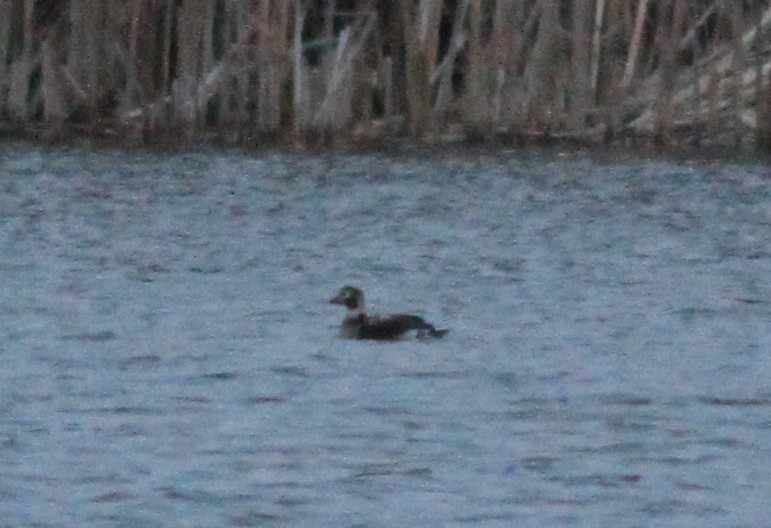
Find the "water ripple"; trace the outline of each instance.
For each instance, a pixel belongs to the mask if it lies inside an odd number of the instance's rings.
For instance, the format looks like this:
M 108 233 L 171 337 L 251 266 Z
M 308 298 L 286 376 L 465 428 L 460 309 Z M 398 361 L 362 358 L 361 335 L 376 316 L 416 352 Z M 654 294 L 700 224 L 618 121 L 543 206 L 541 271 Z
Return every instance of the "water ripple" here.
M 394 158 L 384 155 L 246 155 L 235 152 L 166 153 L 103 151 L 80 147 L 44 148 L 17 143 L 0 145 L 0 517 L 7 526 L 168 526 L 300 526 L 312 519 L 317 526 L 690 526 L 701 525 L 762 526 L 767 520 L 771 442 L 771 328 L 770 182 L 766 166 L 633 159 L 601 163 L 580 154 L 517 152 Z M 341 311 L 327 300 L 347 282 L 362 285 L 374 313 L 413 311 L 452 331 L 442 342 L 350 343 L 337 337 Z

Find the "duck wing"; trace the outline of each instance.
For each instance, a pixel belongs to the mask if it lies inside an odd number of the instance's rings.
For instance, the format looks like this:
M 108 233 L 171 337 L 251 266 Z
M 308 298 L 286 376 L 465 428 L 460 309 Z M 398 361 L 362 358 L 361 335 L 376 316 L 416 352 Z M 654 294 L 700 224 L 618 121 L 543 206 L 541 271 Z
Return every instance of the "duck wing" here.
M 370 317 L 365 320 L 359 329 L 360 333 L 359 336 L 363 339 L 373 339 L 386 340 L 397 339 L 410 330 L 421 330 L 430 328 L 433 329 L 424 319 L 418 316 L 403 314 L 394 314 L 386 317 Z

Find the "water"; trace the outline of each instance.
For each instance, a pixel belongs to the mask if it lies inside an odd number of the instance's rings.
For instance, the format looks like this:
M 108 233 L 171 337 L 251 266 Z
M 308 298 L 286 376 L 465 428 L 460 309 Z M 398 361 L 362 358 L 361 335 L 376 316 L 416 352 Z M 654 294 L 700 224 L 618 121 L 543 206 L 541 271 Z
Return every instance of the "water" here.
M 769 524 L 771 432 L 771 180 L 767 166 L 628 160 L 600 163 L 585 156 L 507 152 L 497 156 L 465 153 L 435 157 L 243 155 L 236 153 L 158 154 L 104 150 L 39 148 L 13 143 L 0 150 L 0 527 L 238 526 L 423 527 L 472 526 L 761 526 Z M 411 310 L 452 331 L 442 342 L 352 343 L 336 337 L 342 311 L 326 302 L 347 282 L 364 287 L 371 312 Z

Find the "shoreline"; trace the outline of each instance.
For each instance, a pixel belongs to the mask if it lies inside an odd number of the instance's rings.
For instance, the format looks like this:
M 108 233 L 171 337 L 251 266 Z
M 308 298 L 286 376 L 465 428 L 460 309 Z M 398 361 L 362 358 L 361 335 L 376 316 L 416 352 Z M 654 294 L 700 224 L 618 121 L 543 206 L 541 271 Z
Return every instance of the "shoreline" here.
M 419 141 L 405 136 L 385 136 L 365 139 L 335 137 L 325 140 L 299 142 L 270 138 L 250 143 L 246 141 L 228 141 L 221 132 L 212 131 L 200 137 L 181 137 L 168 131 L 145 139 L 113 128 L 73 127 L 53 134 L 45 126 L 10 126 L 0 122 L 0 144 L 19 142 L 43 146 L 81 147 L 85 146 L 100 149 L 178 153 L 217 151 L 237 151 L 249 156 L 276 152 L 297 155 L 340 155 L 379 154 L 400 157 L 446 158 L 451 155 L 482 155 L 495 156 L 518 151 L 550 153 L 560 155 L 581 153 L 602 162 L 635 158 L 658 160 L 668 160 L 771 164 L 771 154 L 745 146 L 739 148 L 722 144 L 703 146 L 689 144 L 685 137 L 673 145 L 660 145 L 651 137 L 631 136 L 606 143 L 567 137 L 543 136 L 514 136 L 479 139 L 438 137 Z M 236 133 L 229 131 L 231 137 Z

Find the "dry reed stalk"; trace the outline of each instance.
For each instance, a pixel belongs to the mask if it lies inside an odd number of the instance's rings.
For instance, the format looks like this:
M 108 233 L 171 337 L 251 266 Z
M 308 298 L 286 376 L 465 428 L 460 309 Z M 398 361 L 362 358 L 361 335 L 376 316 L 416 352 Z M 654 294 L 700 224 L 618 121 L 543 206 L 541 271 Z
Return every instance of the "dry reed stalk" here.
M 393 60 L 391 56 L 381 54 L 381 59 L 379 62 L 379 79 L 380 77 L 383 93 L 383 117 L 387 120 L 392 120 L 395 116 L 396 111 L 395 90 L 393 79 Z
M 671 22 L 670 39 L 668 53 L 670 54 L 669 59 L 672 72 L 671 89 L 667 103 L 667 109 L 674 122 L 682 113 L 682 109 L 676 107 L 676 98 L 675 83 L 677 79 L 678 72 L 677 67 L 678 56 L 682 50 L 680 46 L 684 32 L 685 22 L 685 18 L 687 9 L 686 4 L 691 0 L 673 0 Z
M 336 8 L 336 0 L 324 0 L 323 11 L 323 27 L 321 37 L 325 42 L 332 42 L 335 40 L 334 29 L 334 23 Z M 325 77 L 328 77 L 332 68 L 333 54 L 325 51 L 321 56 L 321 64 L 322 72 Z
M 47 28 L 46 37 L 41 44 L 41 90 L 43 101 L 43 121 L 48 129 L 48 133 L 58 136 L 67 116 L 68 110 L 64 95 L 60 61 L 60 53 L 64 49 L 62 31 L 58 24 L 54 24 Z
M 441 16 L 443 0 L 421 0 L 418 5 L 418 11 L 415 29 L 417 33 L 417 41 L 420 47 L 423 51 L 423 61 L 430 73 L 437 63 L 438 56 L 439 36 L 439 27 Z
M 181 125 L 186 137 L 192 137 L 200 130 L 202 123 L 202 115 L 199 110 L 197 89 L 198 79 L 201 75 L 200 62 L 200 57 L 202 53 L 202 46 L 201 37 L 204 27 L 202 4 L 195 2 L 183 2 L 178 10 L 177 19 L 177 61 L 176 66 L 177 74 L 172 86 L 172 107 L 175 125 Z
M 531 7 L 528 11 L 524 2 L 516 0 L 508 6 L 507 14 L 503 20 L 508 23 L 499 23 L 496 19 L 496 24 L 500 29 L 500 39 L 505 39 L 506 44 L 502 54 L 498 55 L 500 72 L 496 79 L 495 96 L 499 100 L 493 110 L 495 122 L 499 129 L 505 132 L 521 131 L 525 124 L 526 108 L 522 95 L 525 91 L 525 84 L 523 72 L 527 64 L 529 44 L 529 37 L 533 32 L 538 19 L 537 15 L 538 9 Z
M 657 88 L 657 93 L 655 106 L 654 131 L 654 143 L 661 145 L 670 143 L 673 129 L 672 100 L 674 93 L 675 69 L 674 43 L 680 40 L 673 34 L 677 31 L 675 14 L 679 11 L 679 0 L 661 0 L 659 18 L 655 44 L 660 60 L 659 82 Z M 667 24 L 668 13 L 672 13 Z
M 604 143 L 609 143 L 617 137 L 617 132 L 625 128 L 624 117 L 630 110 L 639 108 L 638 98 L 647 99 L 655 90 L 655 83 L 648 79 L 634 84 L 634 88 L 624 84 L 629 64 L 629 49 L 635 41 L 636 24 L 642 20 L 638 17 L 639 7 L 631 2 L 611 2 L 605 4 L 606 10 L 604 30 L 606 39 L 601 60 L 602 67 L 594 93 L 595 102 L 598 106 L 596 114 L 602 123 L 598 130 Z M 640 58 L 648 50 L 640 50 L 642 55 L 638 54 L 632 63 L 637 65 L 634 69 L 633 79 L 638 77 L 638 72 L 643 71 Z
M 577 132 L 583 131 L 586 123 L 586 116 L 593 99 L 593 88 L 589 78 L 589 53 L 590 33 L 589 29 L 592 11 L 588 0 L 575 0 L 573 5 L 572 22 L 571 65 L 570 64 L 571 80 L 569 91 L 570 101 L 568 120 L 568 129 Z
M 622 82 L 622 87 L 627 88 L 630 84 L 634 76 L 640 50 L 643 33 L 644 24 L 647 11 L 648 0 L 638 0 L 637 11 L 635 18 L 634 28 L 626 61 L 626 65 Z
M 371 36 L 367 38 L 356 58 L 353 73 L 354 82 L 352 87 L 353 95 L 354 117 L 364 126 L 360 126 L 361 136 L 373 138 L 382 131 L 382 124 L 372 123 L 375 116 L 374 101 L 382 95 L 382 87 L 380 86 L 379 69 L 377 64 L 373 63 L 374 57 L 379 56 L 381 48 L 380 35 L 378 29 L 377 0 L 361 0 L 359 7 L 360 16 L 369 16 L 371 20 Z M 372 126 L 379 126 L 381 130 L 377 132 Z
M 30 97 L 30 77 L 39 60 L 39 55 L 33 52 L 32 36 L 33 32 L 34 0 L 23 0 L 23 25 L 22 36 L 23 40 L 22 51 L 10 67 L 10 84 L 8 92 L 8 111 L 12 118 L 21 122 L 27 122 L 37 104 L 39 97 Z
M 432 128 L 438 131 L 445 123 L 452 94 L 452 75 L 455 69 L 455 65 L 458 55 L 465 45 L 466 40 L 463 30 L 469 5 L 469 0 L 460 0 L 456 7 L 454 15 L 448 50 L 441 62 L 433 71 L 429 81 L 432 86 L 438 84 L 434 105 L 431 112 Z
M 207 97 L 218 97 L 217 118 L 219 125 L 235 125 L 238 121 L 238 117 L 233 111 L 233 101 L 235 97 L 236 84 L 232 69 L 232 65 L 229 60 L 229 51 L 228 47 L 232 42 L 236 42 L 236 25 L 233 19 L 233 11 L 238 2 L 230 2 L 219 5 L 222 10 L 220 24 L 216 31 L 219 43 L 218 53 L 214 58 L 213 70 L 222 69 L 220 85 L 216 91 L 211 93 Z
M 762 20 L 761 16 L 756 18 L 755 34 L 753 38 L 753 46 L 755 51 L 754 56 L 754 62 L 755 78 L 754 85 L 755 99 L 756 103 L 760 103 L 760 95 L 763 90 L 764 77 L 763 72 L 763 65 L 764 63 L 761 51 L 764 47 L 765 41 L 762 29 Z M 771 12 L 771 8 L 769 8 L 769 12 Z
M 512 0 L 497 0 L 494 6 L 492 35 L 490 44 L 492 59 L 491 67 L 494 80 L 491 97 L 491 120 L 495 128 L 499 130 L 505 130 L 510 119 L 512 103 L 509 88 L 516 77 L 516 59 L 521 50 L 522 40 L 518 24 L 523 3 Z
M 702 104 L 704 95 L 702 90 L 700 81 L 703 71 L 701 64 L 696 60 L 690 69 L 690 81 L 692 93 L 690 109 L 693 120 L 696 126 L 697 132 L 695 138 L 695 143 L 698 147 L 701 143 L 702 137 L 706 129 L 704 125 L 704 113 Z M 686 45 L 690 50 L 694 57 L 697 55 L 696 43 L 690 40 Z
M 163 17 L 162 64 L 161 84 L 163 93 L 167 93 L 171 85 L 171 71 L 172 35 L 172 28 L 173 6 L 174 0 L 166 0 Z
M 229 35 L 229 27 L 221 18 L 217 19 L 217 0 L 199 0 L 200 7 L 199 38 L 198 46 L 199 52 L 198 68 L 199 72 L 196 89 L 197 103 L 200 110 L 204 112 L 205 107 L 213 96 L 225 92 L 222 87 L 229 71 L 230 64 L 227 51 L 218 50 L 216 41 L 220 42 L 221 47 L 225 48 L 225 41 L 219 39 L 224 35 Z M 226 10 L 225 6 L 220 6 L 222 10 Z M 178 27 L 177 32 L 181 31 Z
M 757 17 L 756 21 L 754 41 L 755 55 L 755 80 L 754 85 L 756 116 L 755 120 L 756 124 L 755 138 L 756 146 L 762 151 L 767 152 L 771 152 L 771 87 L 768 82 L 771 81 L 771 71 L 767 78 L 764 74 L 764 62 L 760 52 L 765 48 L 765 39 L 763 33 L 763 17 Z M 769 7 L 764 14 L 771 13 L 771 7 Z
M 220 104 L 217 112 L 214 116 L 220 124 L 237 125 L 247 133 L 245 126 L 253 113 L 248 109 L 252 91 L 250 72 L 255 62 L 249 56 L 252 38 L 259 33 L 261 12 L 257 11 L 247 15 L 244 10 L 245 4 L 241 2 L 230 4 L 224 14 L 225 22 L 218 35 L 223 44 L 232 42 L 220 55 L 217 61 L 212 49 L 209 71 L 204 72 L 198 90 L 200 97 L 199 104 L 203 109 L 216 94 L 220 96 Z
M 735 144 L 738 137 L 727 133 L 746 134 L 746 127 L 754 128 L 757 120 L 752 118 L 752 112 L 742 108 L 755 98 L 757 91 L 758 61 L 762 62 L 761 71 L 764 77 L 771 69 L 771 62 L 762 58 L 762 46 L 751 49 L 749 35 L 757 39 L 759 24 L 765 33 L 767 21 L 771 19 L 771 7 L 764 8 L 762 17 L 756 18 L 756 25 L 742 34 L 731 27 L 740 27 L 741 13 L 734 11 L 735 4 L 719 0 L 709 6 L 696 17 L 680 41 L 680 52 L 696 45 L 695 35 L 699 27 L 705 24 L 707 15 L 717 18 L 726 32 L 715 37 L 718 42 L 705 50 L 703 58 L 695 57 L 689 77 L 684 77 L 685 83 L 673 94 L 672 102 L 680 108 L 693 108 L 689 118 L 694 125 L 704 124 L 704 134 L 711 139 L 713 144 L 732 139 Z M 634 130 L 647 130 L 646 123 L 650 123 L 653 112 L 649 109 L 631 125 Z M 746 57 L 754 52 L 755 64 L 746 58 L 737 65 L 737 49 Z M 645 91 L 648 83 L 644 82 L 641 90 Z M 726 36 L 736 36 L 728 41 Z M 660 73 L 655 71 L 653 77 Z
M 742 125 L 741 121 L 742 107 L 742 78 L 746 62 L 744 54 L 744 48 L 742 44 L 741 17 L 741 11 L 734 6 L 724 3 L 723 7 L 726 9 L 726 14 L 729 18 L 731 30 L 732 56 L 730 79 L 731 88 L 730 95 L 731 117 L 733 132 L 733 142 L 736 147 L 741 146 L 741 139 Z
M 4 115 L 6 106 L 8 85 L 8 63 L 10 54 L 11 6 L 11 0 L 0 0 L 0 118 Z
M 605 0 L 597 0 L 595 8 L 595 16 L 593 33 L 592 48 L 590 83 L 590 88 L 593 94 L 597 89 L 600 62 L 601 60 L 601 36 L 603 23 L 603 19 L 605 11 Z
M 293 19 L 289 14 L 290 3 L 283 0 L 274 2 L 270 0 L 261 0 L 259 11 L 259 27 L 257 35 L 257 50 L 258 80 L 256 108 L 256 124 L 258 132 L 265 134 L 274 134 L 280 132 L 282 101 L 282 86 L 290 69 L 289 25 Z
M 217 15 L 211 4 L 205 17 L 207 27 L 203 34 L 202 45 L 210 50 L 203 54 L 201 65 L 202 71 L 197 89 L 199 109 L 204 110 L 216 94 L 217 100 L 216 113 L 209 111 L 210 118 L 220 124 L 235 125 L 247 136 L 248 132 L 245 126 L 254 115 L 249 106 L 253 99 L 252 72 L 258 59 L 249 56 L 253 47 L 251 40 L 258 35 L 262 24 L 262 13 L 259 9 L 251 13 L 247 11 L 247 2 L 239 1 L 222 5 L 221 24 L 215 26 L 214 22 Z M 219 51 L 217 54 L 217 45 L 215 41 L 219 43 Z
M 330 74 L 327 80 L 324 97 L 313 119 L 313 125 L 323 130 L 339 131 L 350 124 L 352 113 L 352 90 L 355 61 L 360 55 L 365 43 L 369 37 L 374 24 L 375 18 L 373 13 L 361 13 L 357 21 L 340 33 Z
M 489 109 L 489 103 L 484 76 L 488 74 L 482 39 L 482 28 L 483 20 L 480 0 L 470 0 L 468 12 L 468 40 L 467 67 L 465 77 L 465 90 L 463 94 L 462 119 L 466 132 L 475 137 L 485 137 L 492 131 L 490 125 L 491 117 Z
M 597 97 L 601 98 L 606 89 L 620 94 L 625 90 L 622 84 L 626 70 L 628 66 L 629 48 L 632 44 L 634 37 L 636 6 L 628 2 L 605 2 L 603 15 L 601 53 L 599 64 L 599 74 L 596 89 Z
M 303 50 L 302 35 L 305 13 L 301 0 L 295 0 L 295 17 L 293 30 L 292 60 L 293 70 L 293 108 L 294 112 L 293 127 L 293 135 L 296 142 L 300 141 L 301 135 L 306 129 L 310 120 L 309 103 L 308 69 L 303 58 Z
M 750 47 L 756 38 L 756 32 L 764 32 L 771 24 L 771 5 L 766 6 L 762 16 L 757 21 L 755 27 L 752 27 L 743 35 L 741 40 L 744 47 Z
M 527 117 L 524 126 L 533 129 L 533 133 L 540 135 L 551 128 L 555 110 L 557 77 L 562 66 L 557 58 L 559 21 L 558 5 L 555 0 L 540 0 L 537 6 L 539 17 L 538 30 L 533 45 L 528 51 L 524 77 L 525 87 L 525 108 Z
M 152 134 L 161 131 L 167 131 L 181 123 L 175 107 L 175 98 L 180 97 L 178 84 L 172 76 L 172 64 L 176 59 L 172 45 L 176 37 L 174 19 L 179 20 L 174 6 L 175 0 L 158 0 L 157 8 L 147 11 L 148 4 L 140 0 L 134 0 L 132 4 L 125 6 L 125 12 L 129 20 L 129 33 L 123 60 L 126 85 L 120 96 L 120 109 L 117 116 L 124 128 L 136 134 L 140 138 L 150 139 Z M 115 8 L 114 4 L 111 8 L 109 20 L 114 17 Z M 192 135 L 194 130 L 188 130 L 186 135 Z M 110 32 L 105 30 L 105 36 L 110 37 Z M 152 56 L 152 60 L 145 59 Z
M 757 115 L 757 126 L 755 139 L 757 148 L 766 153 L 771 155 L 771 70 L 765 78 L 765 82 L 760 84 L 759 90 L 756 95 Z
M 313 119 L 314 126 L 324 131 L 333 131 L 341 129 L 350 118 L 351 113 L 350 100 L 351 94 L 350 90 L 351 78 L 350 68 L 353 44 L 351 34 L 353 28 L 347 27 L 341 31 L 338 37 L 335 53 L 330 66 L 330 70 L 325 80 L 325 95 Z
M 233 110 L 233 105 L 235 86 L 235 79 L 233 73 L 233 62 L 229 56 L 230 49 L 229 44 L 236 41 L 233 17 L 233 10 L 237 2 L 228 2 L 219 6 L 220 11 L 217 25 L 213 28 L 212 37 L 212 63 L 209 71 L 204 73 L 203 85 L 199 90 L 202 94 L 205 102 L 209 107 L 209 113 L 217 127 L 221 129 L 225 126 L 233 127 L 239 121 Z
M 496 82 L 493 96 L 494 106 L 493 114 L 495 123 L 499 122 L 502 108 L 503 95 L 502 91 L 507 79 L 513 73 L 515 42 L 519 41 L 518 28 L 514 25 L 516 21 L 513 0 L 497 0 L 494 6 L 492 22 L 493 26 L 490 44 L 495 72 Z
M 70 38 L 67 47 L 67 62 L 63 72 L 68 82 L 69 93 L 74 96 L 77 108 L 81 110 L 89 120 L 95 116 L 101 102 L 101 95 L 106 89 L 105 85 L 114 75 L 107 60 L 108 48 L 105 41 L 105 33 L 104 2 L 99 0 L 83 0 L 70 3 L 70 33 L 78 36 L 78 38 Z M 125 68 L 126 82 L 131 94 L 135 93 L 136 71 L 136 49 L 132 50 L 130 41 L 128 60 Z
M 140 87 L 139 74 L 139 46 L 142 11 L 142 2 L 135 1 L 132 6 L 130 23 L 130 27 L 127 58 L 125 67 L 126 81 L 126 87 L 123 94 L 125 102 L 136 102 L 139 98 Z
M 698 38 L 698 32 L 704 29 L 710 18 L 715 14 L 715 10 L 717 6 L 717 1 L 716 1 L 701 13 L 694 21 L 684 35 L 680 43 L 680 48 L 685 49 L 690 46 L 693 46 L 695 51 Z
M 326 0 L 324 6 L 324 10 L 323 23 L 324 21 L 323 38 L 330 39 L 334 38 L 334 21 L 336 9 L 336 0 Z
M 249 56 L 247 46 L 250 39 L 257 33 L 259 26 L 259 10 L 249 15 L 247 11 L 247 5 L 243 2 L 236 2 L 233 7 L 231 22 L 235 27 L 236 42 L 226 56 L 226 60 L 239 60 L 248 64 L 256 62 L 255 58 Z M 249 109 L 249 103 L 253 97 L 254 87 L 251 82 L 249 68 L 241 67 L 234 73 L 233 104 L 234 121 L 242 125 L 247 124 L 253 114 Z M 242 20 L 249 20 L 248 24 L 243 24 Z
M 720 128 L 720 118 L 719 114 L 720 104 L 720 86 L 719 71 L 715 68 L 707 67 L 706 76 L 707 74 L 707 124 L 706 131 L 708 137 L 713 138 L 718 136 Z
M 439 17 L 433 15 L 441 6 L 440 0 L 421 0 L 418 5 L 416 14 L 412 0 L 400 0 L 398 8 L 401 16 L 402 37 L 405 48 L 405 64 L 407 116 L 408 134 L 414 138 L 421 138 L 429 128 L 431 115 L 430 74 L 435 62 L 428 63 L 429 59 L 435 61 L 435 49 L 425 47 L 428 39 L 438 31 Z
M 214 51 L 215 13 L 215 7 L 216 0 L 208 0 L 203 3 L 202 22 L 201 49 L 200 68 L 201 72 L 208 72 L 212 70 L 214 62 Z
M 425 56 L 424 61 L 430 71 L 437 62 L 439 42 L 439 26 L 443 2 L 440 0 L 428 0 L 420 3 L 419 8 L 419 40 Z

